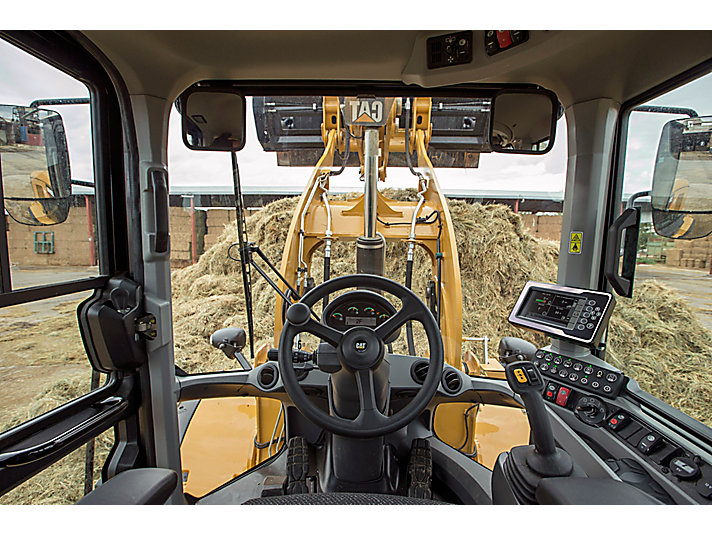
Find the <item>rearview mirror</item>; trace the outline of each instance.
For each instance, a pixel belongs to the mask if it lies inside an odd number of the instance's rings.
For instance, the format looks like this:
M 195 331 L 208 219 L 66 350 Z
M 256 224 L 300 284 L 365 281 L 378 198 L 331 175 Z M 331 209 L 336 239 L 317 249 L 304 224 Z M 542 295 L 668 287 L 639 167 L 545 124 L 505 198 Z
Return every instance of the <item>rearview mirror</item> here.
M 556 121 L 560 116 L 558 100 L 553 92 L 542 89 L 507 89 L 497 92 L 492 100 L 491 107 L 490 134 L 490 145 L 494 152 L 522 154 L 546 154 L 553 146 L 556 129 Z
M 223 90 L 217 90 L 207 87 L 194 87 L 183 93 L 176 103 L 178 110 L 182 116 L 183 141 L 188 148 L 195 150 L 220 151 L 240 151 L 245 145 L 245 120 L 246 102 L 243 95 Z
M 661 135 L 654 170 L 651 200 L 654 229 L 660 236 L 676 239 L 694 239 L 704 237 L 712 233 L 712 116 L 672 120 L 664 126 Z
M 69 214 L 71 191 L 71 181 L 69 157 L 63 121 L 60 115 L 53 111 L 22 106 L 0 105 L 0 176 L 2 180 L 2 194 L 6 211 L 16 222 L 27 225 L 51 225 L 64 222 Z

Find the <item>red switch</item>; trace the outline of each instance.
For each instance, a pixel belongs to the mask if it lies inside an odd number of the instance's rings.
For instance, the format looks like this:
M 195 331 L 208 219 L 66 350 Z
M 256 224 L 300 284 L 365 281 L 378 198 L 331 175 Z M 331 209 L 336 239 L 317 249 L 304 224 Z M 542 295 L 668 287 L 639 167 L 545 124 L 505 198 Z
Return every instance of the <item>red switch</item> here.
M 509 30 L 497 30 L 497 38 L 500 49 L 509 47 L 512 43 L 511 35 Z
M 565 407 L 567 403 L 571 390 L 565 387 L 561 387 L 558 392 L 555 403 L 560 406 Z

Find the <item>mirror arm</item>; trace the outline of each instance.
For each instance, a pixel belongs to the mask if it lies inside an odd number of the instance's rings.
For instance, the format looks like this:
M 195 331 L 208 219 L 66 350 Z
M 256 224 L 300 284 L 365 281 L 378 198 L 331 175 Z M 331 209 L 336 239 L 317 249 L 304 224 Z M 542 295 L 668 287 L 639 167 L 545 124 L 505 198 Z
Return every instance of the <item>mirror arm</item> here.
M 29 108 L 37 108 L 41 106 L 64 105 L 90 104 L 90 98 L 60 98 L 58 99 L 37 99 L 30 103 Z
M 642 105 L 633 109 L 633 111 L 645 112 L 652 113 L 675 114 L 679 114 L 686 115 L 692 118 L 698 117 L 697 113 L 694 109 L 681 107 L 661 106 Z

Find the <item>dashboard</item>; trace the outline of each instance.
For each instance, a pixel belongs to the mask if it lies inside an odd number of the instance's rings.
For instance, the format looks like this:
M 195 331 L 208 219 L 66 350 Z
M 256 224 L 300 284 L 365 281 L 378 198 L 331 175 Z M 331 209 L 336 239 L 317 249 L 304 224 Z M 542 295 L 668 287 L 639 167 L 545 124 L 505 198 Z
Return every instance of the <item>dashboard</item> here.
M 363 326 L 375 328 L 382 324 L 396 313 L 395 307 L 383 296 L 372 291 L 364 290 L 355 290 L 341 295 L 329 303 L 324 309 L 321 320 L 327 325 L 339 331 L 344 331 L 356 326 Z

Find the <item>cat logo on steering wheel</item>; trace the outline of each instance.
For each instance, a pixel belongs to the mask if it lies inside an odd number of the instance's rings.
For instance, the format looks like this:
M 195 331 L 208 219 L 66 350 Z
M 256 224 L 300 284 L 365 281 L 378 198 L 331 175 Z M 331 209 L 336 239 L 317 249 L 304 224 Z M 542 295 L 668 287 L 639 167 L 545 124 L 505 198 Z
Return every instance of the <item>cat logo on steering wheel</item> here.
M 365 341 L 356 341 L 355 344 L 355 350 L 358 352 L 362 353 L 366 351 L 368 346 L 367 342 Z

